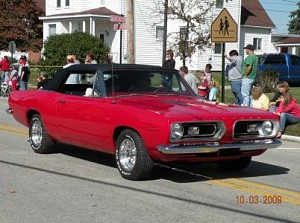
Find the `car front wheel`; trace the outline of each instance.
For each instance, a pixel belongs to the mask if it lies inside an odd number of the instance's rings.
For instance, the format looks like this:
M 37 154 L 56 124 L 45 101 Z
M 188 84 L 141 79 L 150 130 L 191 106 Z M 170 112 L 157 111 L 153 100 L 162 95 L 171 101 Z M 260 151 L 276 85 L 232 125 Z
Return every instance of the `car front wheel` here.
M 232 160 L 230 160 L 218 162 L 218 166 L 222 169 L 224 170 L 235 171 L 241 170 L 246 168 L 250 164 L 251 160 L 252 157 L 243 157 L 238 159 Z
M 126 129 L 121 132 L 117 139 L 116 146 L 116 161 L 117 167 L 122 177 L 126 179 L 133 180 L 140 180 L 148 178 L 151 174 L 153 169 L 154 164 L 146 149 L 141 137 L 134 130 Z
M 29 131 L 29 139 L 32 149 L 37 153 L 41 153 L 41 154 L 53 152 L 55 148 L 55 143 L 50 137 L 47 133 L 46 131 L 40 115 L 36 114 L 34 115 L 33 115 L 30 122 Z

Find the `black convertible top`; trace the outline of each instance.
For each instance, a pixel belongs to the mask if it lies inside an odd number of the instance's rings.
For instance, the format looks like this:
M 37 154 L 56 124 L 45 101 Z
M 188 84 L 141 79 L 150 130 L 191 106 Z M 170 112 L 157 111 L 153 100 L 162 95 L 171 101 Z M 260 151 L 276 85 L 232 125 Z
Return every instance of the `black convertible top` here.
M 119 64 L 111 63 L 109 64 L 75 64 L 68 67 L 57 70 L 54 76 L 50 82 L 49 80 L 48 86 L 47 84 L 46 90 L 56 90 L 59 86 L 61 82 L 65 80 L 66 76 L 67 76 L 72 73 L 76 74 L 77 73 L 96 73 L 96 71 L 101 71 L 103 72 L 108 71 L 112 72 L 113 71 L 124 70 L 126 71 L 131 70 L 136 71 L 140 70 L 157 71 L 168 71 L 172 70 L 176 72 L 176 70 L 161 67 L 161 66 L 146 65 L 136 64 Z

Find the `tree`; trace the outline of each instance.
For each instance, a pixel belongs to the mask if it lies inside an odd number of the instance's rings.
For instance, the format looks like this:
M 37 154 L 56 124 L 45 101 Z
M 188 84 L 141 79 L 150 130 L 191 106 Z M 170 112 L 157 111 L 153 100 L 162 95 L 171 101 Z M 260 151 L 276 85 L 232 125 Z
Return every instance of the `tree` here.
M 224 2 L 233 1 L 231 0 L 171 0 L 164 0 L 163 4 L 161 4 L 161 0 L 158 0 L 156 6 L 155 12 L 154 10 L 151 16 L 155 15 L 160 18 L 163 13 L 164 26 L 164 30 L 163 51 L 165 51 L 166 46 L 166 42 L 168 42 L 169 47 L 175 50 L 176 54 L 180 56 L 184 66 L 186 62 L 186 59 L 191 57 L 195 53 L 197 49 L 202 50 L 207 46 L 211 44 L 210 41 L 210 33 L 209 28 L 212 21 L 212 13 L 210 13 L 211 8 L 215 5 L 223 6 Z M 178 21 L 182 23 L 181 28 L 181 32 L 176 32 L 170 33 L 166 37 L 167 24 L 167 20 L 171 20 Z M 165 57 L 163 56 L 163 62 Z
M 70 34 L 64 34 L 51 36 L 45 41 L 44 46 L 44 50 L 43 54 L 45 59 L 42 63 L 45 65 L 57 66 L 61 66 L 64 64 L 66 56 L 70 54 L 75 54 L 82 63 L 85 59 L 86 53 L 88 52 L 92 53 L 97 61 L 102 60 L 107 60 L 110 49 L 104 46 L 100 39 L 90 34 L 86 33 L 78 32 Z
M 298 8 L 294 11 L 291 12 L 289 17 L 291 18 L 291 19 L 288 24 L 288 30 L 290 34 L 298 34 L 299 36 L 300 32 L 300 2 L 297 3 Z
M 210 40 L 209 23 L 211 20 L 207 19 L 207 15 L 210 11 L 213 5 L 214 4 L 210 1 L 180 0 L 170 0 L 168 8 L 169 19 L 175 20 L 179 20 L 183 25 L 179 33 L 175 32 L 169 34 L 169 44 L 171 48 L 175 49 L 176 53 L 182 60 L 184 66 L 186 63 L 186 59 L 191 58 L 198 48 L 198 50 L 203 50 L 205 46 L 210 45 Z
M 0 3 L 0 49 L 4 49 L 8 47 L 8 43 L 11 41 L 15 41 L 16 45 L 19 50 L 30 50 L 39 51 L 42 46 L 42 21 L 39 20 L 39 18 L 43 13 L 42 9 L 39 8 L 34 0 L 1 0 Z

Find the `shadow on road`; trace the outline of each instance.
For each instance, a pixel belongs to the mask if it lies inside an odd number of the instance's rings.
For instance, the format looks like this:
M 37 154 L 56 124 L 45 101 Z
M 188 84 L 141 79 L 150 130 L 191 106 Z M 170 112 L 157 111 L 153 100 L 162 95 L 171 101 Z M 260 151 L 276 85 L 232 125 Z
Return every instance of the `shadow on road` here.
M 265 176 L 273 175 L 277 175 L 288 174 L 289 169 L 281 166 L 264 163 L 256 161 L 252 161 L 249 166 L 245 169 L 240 171 L 225 171 L 220 169 L 216 164 L 212 163 L 172 163 L 156 164 L 151 177 L 149 180 L 153 180 L 164 179 L 180 183 L 184 183 L 202 181 L 210 180 L 215 179 L 238 178 Z M 116 169 L 115 159 L 114 155 L 99 152 L 61 144 L 57 145 L 57 153 L 59 153 L 88 161 L 111 167 Z

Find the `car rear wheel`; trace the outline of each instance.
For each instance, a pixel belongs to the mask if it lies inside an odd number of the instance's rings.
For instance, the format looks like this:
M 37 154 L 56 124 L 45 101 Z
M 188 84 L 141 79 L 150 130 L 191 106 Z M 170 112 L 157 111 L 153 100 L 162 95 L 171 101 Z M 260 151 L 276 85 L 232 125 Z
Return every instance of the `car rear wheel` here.
M 29 131 L 29 139 L 32 149 L 37 153 L 41 153 L 41 154 L 53 152 L 55 148 L 55 143 L 50 137 L 47 133 L 46 131 L 40 115 L 36 114 L 34 115 L 33 115 L 30 122 Z
M 234 160 L 230 160 L 218 162 L 218 165 L 221 169 L 225 170 L 236 171 L 244 169 L 250 164 L 251 160 L 252 157 L 244 157 Z
M 141 137 L 136 132 L 132 130 L 126 129 L 121 132 L 117 139 L 116 146 L 116 163 L 119 171 L 122 177 L 126 179 L 133 180 L 140 180 L 148 178 L 151 174 L 153 169 L 154 164 L 146 149 Z

